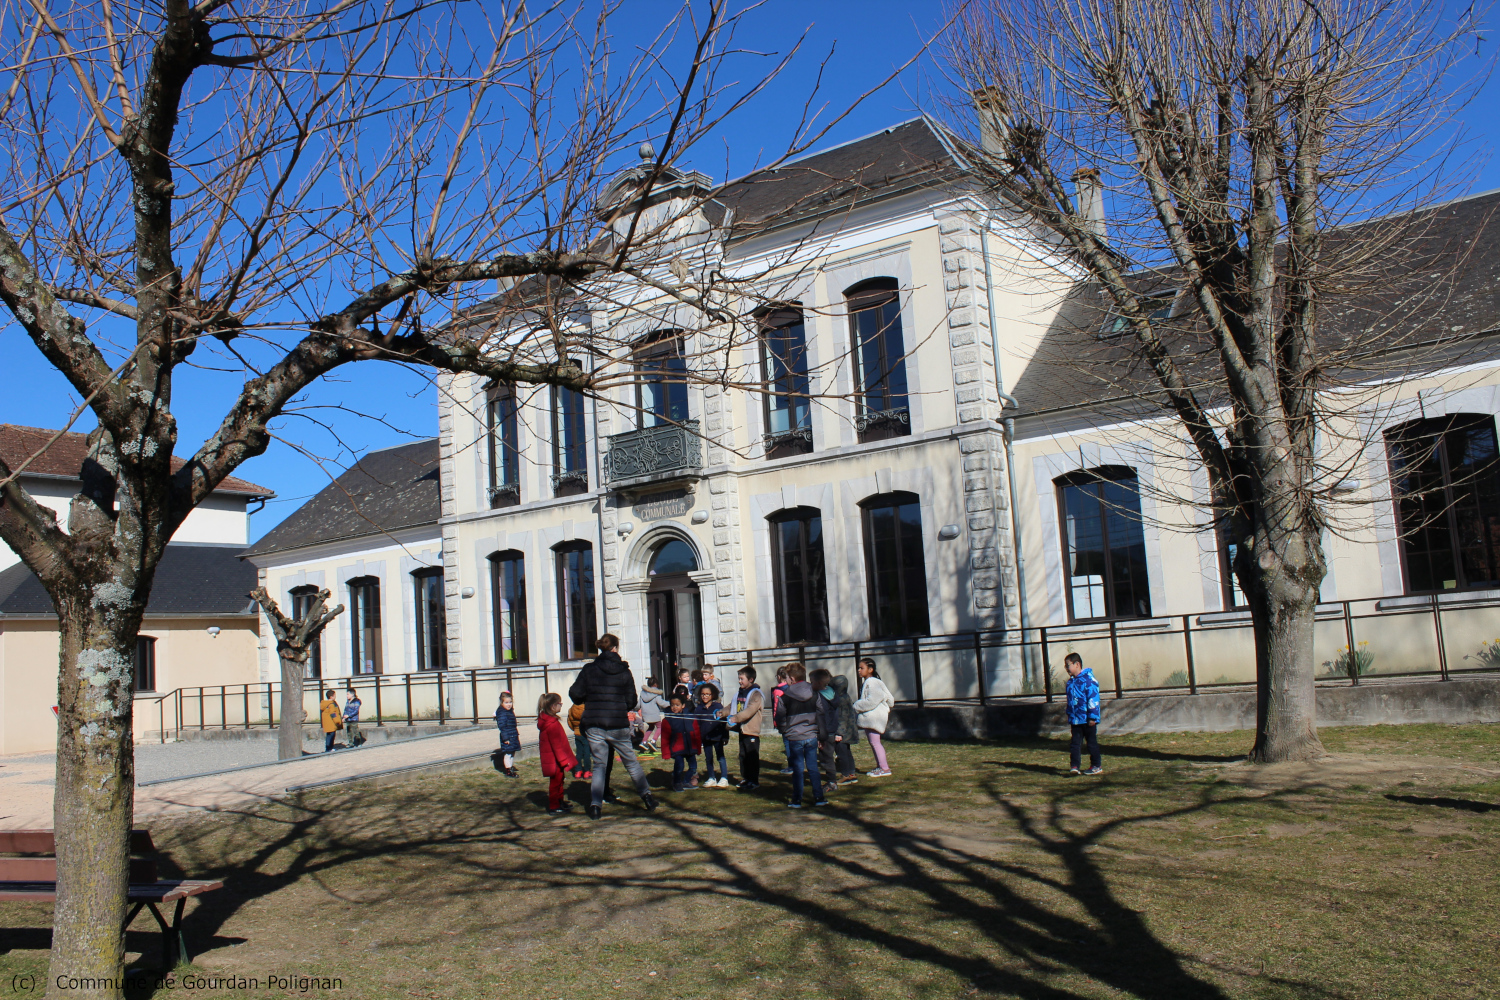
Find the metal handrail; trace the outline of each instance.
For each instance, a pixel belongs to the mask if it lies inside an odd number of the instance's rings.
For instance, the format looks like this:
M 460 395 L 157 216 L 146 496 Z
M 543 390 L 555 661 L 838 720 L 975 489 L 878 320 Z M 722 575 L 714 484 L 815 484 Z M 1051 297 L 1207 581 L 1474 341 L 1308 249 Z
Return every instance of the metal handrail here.
M 1000 696 L 1007 698 L 1041 697 L 1046 703 L 1054 700 L 1049 646 L 1062 642 L 1092 641 L 1109 642 L 1114 698 L 1124 698 L 1127 694 L 1186 690 L 1192 696 L 1204 689 L 1229 689 L 1255 683 L 1251 681 L 1206 682 L 1198 678 L 1194 636 L 1253 628 L 1250 620 L 1193 621 L 1222 613 L 1205 611 L 1195 614 L 1085 622 L 1007 630 L 991 629 L 923 636 L 909 636 L 821 643 L 802 642 L 721 653 L 715 658 L 726 677 L 734 667 L 764 662 L 837 660 L 852 666 L 862 655 L 909 657 L 913 668 L 913 698 L 903 700 L 921 707 L 931 701 L 984 704 L 997 696 L 988 694 L 984 654 L 986 650 L 1014 650 L 1031 662 L 1040 659 L 1043 689 L 1040 693 Z M 1373 604 L 1393 598 L 1372 598 L 1319 604 L 1316 614 L 1317 622 L 1343 622 L 1349 663 L 1355 662 L 1357 622 L 1429 615 L 1436 641 L 1437 665 L 1435 670 L 1381 672 L 1379 679 L 1435 675 L 1444 682 L 1454 674 L 1500 671 L 1500 654 L 1476 667 L 1455 668 L 1449 665 L 1443 626 L 1443 615 L 1479 609 L 1500 609 L 1500 597 L 1465 599 L 1456 595 L 1444 600 L 1431 594 L 1425 602 L 1355 614 L 1354 604 Z M 1163 637 L 1181 635 L 1188 684 L 1126 686 L 1122 675 L 1121 642 L 1139 636 Z M 923 654 L 962 652 L 974 652 L 977 696 L 936 699 L 924 697 Z M 1347 676 L 1351 687 L 1361 683 L 1356 669 Z M 1325 675 L 1316 679 L 1324 684 L 1341 678 Z
M 414 692 L 421 693 L 424 688 L 436 691 L 436 721 L 443 725 L 461 718 L 478 725 L 482 717 L 479 708 L 479 684 L 504 681 L 504 690 L 514 691 L 517 681 L 540 679 L 545 690 L 558 669 L 552 664 L 543 662 L 450 670 L 433 670 L 394 674 L 368 674 L 331 678 L 307 678 L 304 690 L 320 691 L 330 686 L 358 692 L 363 703 L 373 692 L 374 714 L 367 722 L 383 729 L 388 724 L 384 698 L 394 690 L 401 692 L 405 711 L 404 725 L 411 726 L 427 719 L 416 711 Z M 277 724 L 276 709 L 281 691 L 281 681 L 264 681 L 241 684 L 190 686 L 152 695 L 137 695 L 135 701 L 140 704 L 157 703 L 159 741 L 165 743 L 168 732 L 179 733 L 184 730 L 274 729 Z M 469 713 L 451 716 L 448 703 L 455 687 L 468 687 Z M 258 700 L 265 713 L 264 720 L 251 718 L 251 697 Z M 230 722 L 229 707 L 233 701 L 241 707 L 240 721 Z M 196 721 L 188 722 L 186 706 L 197 704 Z M 218 705 L 218 722 L 211 722 L 209 706 Z M 167 707 L 172 707 L 173 726 L 167 726 Z M 398 714 L 390 724 L 403 724 Z

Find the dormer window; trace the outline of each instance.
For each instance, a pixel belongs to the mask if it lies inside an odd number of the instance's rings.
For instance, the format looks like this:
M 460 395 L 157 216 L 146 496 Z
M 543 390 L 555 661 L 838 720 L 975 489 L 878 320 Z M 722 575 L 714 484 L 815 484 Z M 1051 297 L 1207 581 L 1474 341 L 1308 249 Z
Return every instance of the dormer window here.
M 1173 319 L 1179 314 L 1180 292 L 1176 289 L 1168 289 L 1144 297 L 1142 301 L 1147 311 L 1147 318 L 1153 325 Z M 1112 311 L 1101 326 L 1100 337 L 1107 340 L 1128 337 L 1132 332 L 1129 319 L 1117 312 Z

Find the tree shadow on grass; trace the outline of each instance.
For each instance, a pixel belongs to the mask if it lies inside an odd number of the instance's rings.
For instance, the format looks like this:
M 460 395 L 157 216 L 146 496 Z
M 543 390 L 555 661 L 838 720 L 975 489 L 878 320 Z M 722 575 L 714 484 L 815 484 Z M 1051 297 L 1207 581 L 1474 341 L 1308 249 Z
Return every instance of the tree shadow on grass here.
M 767 906 L 809 928 L 804 934 L 828 959 L 818 974 L 843 997 L 884 996 L 853 977 L 870 945 L 917 967 L 960 977 L 978 990 L 1041 1000 L 1076 997 L 1058 978 L 1076 974 L 1133 996 L 1223 1000 L 1227 994 L 1189 969 L 1191 962 L 1154 935 L 1143 914 L 1122 901 L 1094 853 L 1108 836 L 1131 825 L 1172 819 L 1248 799 L 1205 788 L 1190 805 L 1094 822 L 1079 819 L 1075 806 L 1096 783 L 1055 791 L 1042 805 L 1022 804 L 982 777 L 991 812 L 962 827 L 938 832 L 922 813 L 900 817 L 886 805 L 867 809 L 857 794 L 827 809 L 797 813 L 752 800 L 724 812 L 714 796 L 676 796 L 652 817 L 641 811 L 620 774 L 616 779 L 623 805 L 612 808 L 604 824 L 575 820 L 571 827 L 538 814 L 533 790 L 497 791 L 497 800 L 477 801 L 470 786 L 422 783 L 380 790 L 389 809 L 357 822 L 358 793 L 322 794 L 268 809 L 246 810 L 227 830 L 215 824 L 188 825 L 173 846 L 199 874 L 226 879 L 226 890 L 205 896 L 185 924 L 193 942 L 212 941 L 245 903 L 311 880 L 340 900 L 338 869 L 375 859 L 383 861 L 374 894 L 413 910 L 470 898 L 477 915 L 501 885 L 510 895 L 510 927 L 548 928 L 590 920 L 564 901 L 586 899 L 599 905 L 596 933 L 631 908 L 676 910 L 685 899 L 750 903 L 760 924 Z M 1285 988 L 1307 997 L 1324 993 L 1313 983 L 1288 980 Z M 435 865 L 445 872 L 440 886 L 430 878 Z M 379 905 L 367 896 L 350 902 Z
M 1426 805 L 1479 813 L 1484 813 L 1500 810 L 1500 805 L 1477 800 L 1445 797 L 1428 797 L 1407 795 L 1385 794 L 1384 798 L 1390 801 L 1418 805 Z

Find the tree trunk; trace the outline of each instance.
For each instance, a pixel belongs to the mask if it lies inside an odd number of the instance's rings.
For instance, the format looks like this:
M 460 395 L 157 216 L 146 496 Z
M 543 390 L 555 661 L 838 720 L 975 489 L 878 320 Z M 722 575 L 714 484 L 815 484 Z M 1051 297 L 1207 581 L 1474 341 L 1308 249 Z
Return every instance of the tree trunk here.
M 280 658 L 281 668 L 281 718 L 278 747 L 278 758 L 283 760 L 300 758 L 303 754 L 305 713 L 304 704 L 304 663 L 282 654 Z M 283 654 L 291 650 L 282 650 Z
M 105 581 L 59 602 L 60 634 L 59 712 L 54 819 L 58 880 L 48 981 L 49 996 L 84 997 L 119 997 L 124 955 L 123 922 L 126 914 L 130 831 L 133 823 L 133 737 L 131 712 L 134 645 L 141 610 L 115 603 L 107 589 L 121 585 Z
M 1257 531 L 1252 551 L 1240 556 L 1250 578 L 1246 594 L 1251 607 L 1257 660 L 1257 732 L 1250 759 L 1262 763 L 1309 760 L 1324 754 L 1316 729 L 1314 633 L 1319 592 L 1326 569 L 1321 550 L 1320 531 L 1308 525 L 1300 529 Z

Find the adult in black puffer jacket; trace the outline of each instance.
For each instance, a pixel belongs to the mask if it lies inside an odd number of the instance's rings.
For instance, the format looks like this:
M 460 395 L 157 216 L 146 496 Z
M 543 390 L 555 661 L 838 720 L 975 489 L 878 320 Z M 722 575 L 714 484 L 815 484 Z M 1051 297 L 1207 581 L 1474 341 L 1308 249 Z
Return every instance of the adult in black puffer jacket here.
M 580 726 L 588 742 L 594 765 L 589 812 L 591 818 L 599 819 L 605 798 L 613 754 L 619 753 L 648 811 L 657 805 L 650 793 L 645 772 L 635 754 L 628 715 L 637 705 L 635 680 L 628 665 L 617 653 L 618 638 L 608 632 L 596 640 L 600 655 L 584 667 L 569 690 L 571 701 L 585 706 Z

